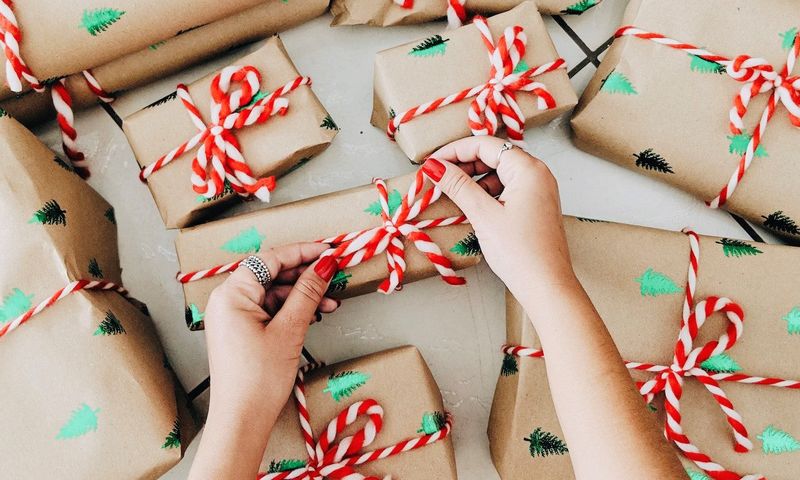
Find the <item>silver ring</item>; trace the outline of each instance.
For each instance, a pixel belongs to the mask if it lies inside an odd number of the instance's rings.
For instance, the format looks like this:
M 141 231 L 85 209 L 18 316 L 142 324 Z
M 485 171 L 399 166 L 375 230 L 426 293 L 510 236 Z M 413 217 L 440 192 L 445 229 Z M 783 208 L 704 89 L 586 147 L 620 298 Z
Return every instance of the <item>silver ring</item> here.
M 259 283 L 266 289 L 268 289 L 272 281 L 272 276 L 266 264 L 260 257 L 251 255 L 245 258 L 239 265 L 240 267 L 244 267 L 252 272 Z
M 501 148 L 497 156 L 497 162 L 499 163 L 503 154 L 504 153 L 514 148 L 514 145 L 510 142 L 505 142 L 501 147 Z

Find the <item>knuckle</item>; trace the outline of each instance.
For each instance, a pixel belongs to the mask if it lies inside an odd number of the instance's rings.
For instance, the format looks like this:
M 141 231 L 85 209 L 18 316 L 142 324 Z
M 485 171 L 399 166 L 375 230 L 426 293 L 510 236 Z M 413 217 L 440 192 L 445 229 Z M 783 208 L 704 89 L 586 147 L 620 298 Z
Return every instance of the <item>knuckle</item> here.
M 458 197 L 471 179 L 461 172 L 456 172 L 444 178 L 440 185 L 444 193 L 451 197 Z
M 295 290 L 300 294 L 307 298 L 310 301 L 317 303 L 322 299 L 327 288 L 322 282 L 321 280 L 314 278 L 306 277 L 298 280 L 295 286 Z

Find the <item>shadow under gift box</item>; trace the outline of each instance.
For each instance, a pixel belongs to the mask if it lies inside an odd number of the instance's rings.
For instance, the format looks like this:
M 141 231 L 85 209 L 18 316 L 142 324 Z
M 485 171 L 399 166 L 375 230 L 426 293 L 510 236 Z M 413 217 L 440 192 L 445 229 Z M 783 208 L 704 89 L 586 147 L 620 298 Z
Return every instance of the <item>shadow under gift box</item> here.
M 592 223 L 565 216 L 567 236 L 574 269 L 626 361 L 671 365 L 680 327 L 689 260 L 689 238 L 681 233 L 610 223 Z M 745 313 L 742 336 L 724 357 L 702 365 L 709 372 L 723 371 L 800 381 L 800 298 L 795 287 L 800 250 L 790 247 L 758 244 L 701 236 L 696 303 L 710 296 L 726 296 L 740 305 Z M 800 469 L 800 443 L 795 442 L 794 452 L 766 454 L 764 448 L 774 449 L 768 430 L 769 425 L 800 440 L 800 417 L 796 413 L 800 390 L 722 381 L 718 382 L 742 417 L 755 447 L 750 453 L 735 453 L 731 430 L 713 397 L 695 378 L 686 378 L 680 410 L 684 432 L 701 451 L 728 469 L 744 474 L 759 473 L 773 480 L 793 480 Z M 488 431 L 493 460 L 503 480 L 535 478 L 564 480 L 575 477 L 546 379 L 546 358 L 507 357 L 496 390 Z M 541 348 L 533 326 L 518 302 L 507 293 L 507 344 Z M 695 348 L 719 338 L 729 324 L 722 313 L 710 315 L 693 344 Z M 641 409 L 664 429 L 664 393 L 656 395 L 649 412 L 643 400 Z M 632 376 L 638 382 L 653 378 L 655 374 L 633 371 Z M 533 453 L 532 435 L 549 454 Z M 680 456 L 690 472 L 701 472 L 697 466 Z
M 330 117 L 309 86 L 301 86 L 284 96 L 290 103 L 285 115 L 276 115 L 262 123 L 231 130 L 239 143 L 241 152 L 254 177 L 279 176 L 328 147 L 337 132 L 335 125 L 325 121 Z M 199 130 L 192 121 L 181 100 L 172 95 L 125 118 L 123 128 L 140 166 L 144 168 L 197 134 Z M 193 159 L 199 147 L 195 147 L 153 173 L 147 182 L 167 228 L 178 228 L 197 223 L 206 218 L 216 209 L 239 195 L 228 193 L 208 201 L 195 192 L 191 180 Z M 259 50 L 236 61 L 234 65 L 255 67 L 261 74 L 261 92 L 272 92 L 301 76 L 288 56 L 279 37 L 272 37 Z M 218 71 L 188 86 L 189 93 L 207 125 L 210 121 L 211 84 Z
M 371 184 L 216 221 L 190 228 L 181 230 L 176 239 L 176 248 L 181 269 L 185 273 L 208 269 L 240 260 L 251 254 L 289 243 L 315 241 L 342 234 L 380 226 L 382 223 L 376 188 Z M 333 278 L 330 294 L 339 299 L 374 292 L 387 275 L 387 262 L 385 254 L 380 254 L 361 264 L 341 271 Z M 457 270 L 474 265 L 479 261 L 479 247 L 467 248 L 477 244 L 469 224 L 430 228 L 425 230 Z M 192 330 L 202 328 L 201 318 L 211 291 L 226 279 L 226 273 L 183 284 L 187 312 L 187 323 Z M 410 242 L 404 240 L 407 267 L 404 284 L 437 275 L 437 271 L 428 259 Z M 461 215 L 460 210 L 448 199 L 443 196 L 420 215 L 417 219 L 435 219 Z M 415 174 L 390 179 L 387 183 L 391 205 L 402 195 L 406 194 Z M 456 248 L 457 244 L 465 245 L 464 249 Z
M 586 89 L 571 121 L 576 145 L 583 150 L 684 190 L 706 201 L 714 199 L 735 173 L 750 138 L 764 111 L 769 93 L 755 94 L 743 121 L 744 133 L 735 136 L 729 127 L 734 98 L 746 84 L 733 79 L 723 66 L 649 40 L 626 36 L 615 39 L 592 80 Z M 796 0 L 776 0 L 766 9 L 759 4 L 743 0 L 712 0 L 707 2 L 634 0 L 628 6 L 622 23 L 693 45 L 732 59 L 745 54 L 765 59 L 778 71 L 786 64 L 790 49 L 786 48 L 800 24 Z M 791 123 L 785 106 L 780 103 L 766 129 L 765 135 L 751 165 L 724 207 L 795 242 L 800 240 L 800 177 L 797 173 L 797 160 L 800 149 L 800 130 Z
M 334 17 L 331 25 L 352 25 L 367 24 L 377 26 L 385 26 L 422 23 L 444 18 L 449 0 L 414 0 L 412 8 L 405 8 L 391 0 L 333 0 L 331 11 Z M 547 15 L 570 14 L 580 14 L 600 3 L 603 0 L 536 0 L 536 4 L 540 12 Z M 466 0 L 465 6 L 469 14 L 477 14 L 486 15 L 502 13 L 522 3 L 525 0 Z
M 374 76 L 374 101 L 371 123 L 385 131 L 392 117 L 417 106 L 488 82 L 491 68 L 487 49 L 477 28 L 472 24 L 443 32 L 438 47 L 422 52 L 414 50 L 427 40 L 423 39 L 377 53 L 375 61 Z M 397 131 L 395 138 L 399 146 L 412 162 L 419 163 L 441 146 L 471 134 L 468 122 L 468 112 L 472 99 L 466 99 L 415 118 L 401 125 Z M 505 28 L 517 25 L 523 27 L 527 40 L 527 50 L 522 59 L 530 69 L 554 61 L 559 58 L 542 18 L 533 2 L 524 2 L 511 11 L 489 18 L 488 23 L 494 39 L 501 37 Z M 566 69 L 562 68 L 533 77 L 534 81 L 543 83 L 556 102 L 555 109 L 538 110 L 536 96 L 529 92 L 517 92 L 516 98 L 525 120 L 526 127 L 545 124 L 577 105 L 577 97 L 571 85 Z
M 167 363 L 150 319 L 131 302 L 114 292 L 80 291 L 67 296 L 0 338 L 0 402 L 6 407 L 0 411 L 0 422 L 5 440 L 14 441 L 0 457 L 2 478 L 44 478 L 56 472 L 63 478 L 104 478 L 127 479 L 157 478 L 177 463 L 197 430 L 188 410 L 188 401 Z M 3 253 L 0 271 L 0 331 L 19 316 L 77 279 L 101 279 L 120 284 L 115 218 L 111 206 L 20 124 L 7 116 L 0 119 L 0 156 L 5 160 L 0 182 L 0 218 L 4 219 L 0 237 Z
M 424 359 L 415 346 L 405 346 L 384 351 L 314 370 L 305 375 L 305 392 L 311 425 L 316 440 L 324 433 L 330 421 L 353 403 L 370 399 L 375 400 L 384 410 L 382 428 L 371 445 L 361 451 L 370 451 L 390 446 L 405 440 L 429 433 L 436 420 L 445 414 L 441 393 Z M 457 473 L 451 437 L 447 437 L 418 449 L 354 467 L 357 472 L 367 476 L 401 478 L 405 480 L 456 479 Z M 293 396 L 282 411 L 276 423 L 261 466 L 262 472 L 277 464 L 309 460 L 299 422 L 298 411 Z M 359 420 L 339 434 L 337 441 L 363 427 L 364 422 Z

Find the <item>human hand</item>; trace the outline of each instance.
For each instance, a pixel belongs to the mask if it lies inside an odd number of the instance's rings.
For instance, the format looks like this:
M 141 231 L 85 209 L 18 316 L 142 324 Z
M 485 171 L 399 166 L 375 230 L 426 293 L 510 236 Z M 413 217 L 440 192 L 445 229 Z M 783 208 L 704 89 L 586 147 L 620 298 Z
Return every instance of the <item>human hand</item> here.
M 478 136 L 456 141 L 434 152 L 421 168 L 464 213 L 472 224 L 487 263 L 519 300 L 527 299 L 532 294 L 549 294 L 555 288 L 578 284 L 571 265 L 562 218 L 557 183 L 545 164 L 517 147 L 507 151 L 497 158 L 505 141 L 496 137 Z M 476 182 L 471 177 L 485 175 Z

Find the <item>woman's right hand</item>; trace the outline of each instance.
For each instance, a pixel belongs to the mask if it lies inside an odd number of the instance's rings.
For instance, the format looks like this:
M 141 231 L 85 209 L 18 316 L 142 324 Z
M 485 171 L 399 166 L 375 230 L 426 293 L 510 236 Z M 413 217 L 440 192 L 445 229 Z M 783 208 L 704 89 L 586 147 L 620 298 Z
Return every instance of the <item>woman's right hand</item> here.
M 439 149 L 423 164 L 423 170 L 462 211 L 470 220 L 480 244 L 484 257 L 491 268 L 520 300 L 532 294 L 549 293 L 562 287 L 572 287 L 578 283 L 572 269 L 563 225 L 557 182 L 545 164 L 517 147 L 500 154 L 504 141 L 496 137 L 478 136 L 456 141 Z M 471 177 L 484 174 L 478 182 Z

